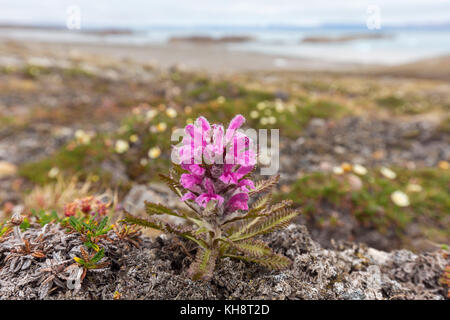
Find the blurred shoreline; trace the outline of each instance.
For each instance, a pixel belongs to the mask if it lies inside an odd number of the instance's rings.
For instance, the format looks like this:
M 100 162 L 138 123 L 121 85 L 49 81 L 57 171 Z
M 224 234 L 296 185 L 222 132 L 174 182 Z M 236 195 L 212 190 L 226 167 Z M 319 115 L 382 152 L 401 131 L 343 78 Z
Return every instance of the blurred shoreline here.
M 21 56 L 21 48 L 27 52 L 33 52 L 37 58 L 54 59 L 85 55 L 123 60 L 131 60 L 139 63 L 153 65 L 163 68 L 168 68 L 176 66 L 189 70 L 211 73 L 236 73 L 261 71 L 282 72 L 319 72 L 347 74 L 367 76 L 407 77 L 429 79 L 450 80 L 450 55 L 444 55 L 403 64 L 391 65 L 351 63 L 340 61 L 297 57 L 266 53 L 228 50 L 226 44 L 214 42 L 203 43 L 178 41 L 161 44 L 149 44 L 141 45 L 109 43 L 73 42 L 47 41 L 39 39 L 16 40 L 0 35 L 0 40 L 4 53 L 0 58 L 0 65 L 5 66 L 16 64 L 14 60 Z M 13 50 L 13 54 L 5 54 Z
M 137 29 L 101 28 L 83 28 L 79 30 L 70 30 L 56 26 L 22 26 L 0 25 L 0 39 L 24 43 L 44 43 L 50 46 L 61 44 L 70 48 L 79 47 L 89 51 L 97 50 L 103 54 L 109 49 L 121 55 L 120 51 L 130 50 L 130 56 L 136 55 L 139 61 L 143 61 L 142 53 L 164 65 L 184 64 L 195 69 L 203 68 L 208 71 L 215 71 L 270 70 L 310 70 L 351 71 L 355 69 L 370 69 L 374 66 L 391 67 L 408 64 L 413 64 L 419 61 L 450 55 L 450 43 L 441 40 L 450 37 L 450 26 L 424 26 L 384 27 L 380 30 L 369 30 L 362 25 L 348 26 L 339 25 L 321 26 L 306 28 L 291 26 L 243 27 L 219 26 L 215 27 L 195 26 L 178 26 L 152 27 Z M 211 54 L 214 58 L 219 57 L 220 62 L 211 61 Z

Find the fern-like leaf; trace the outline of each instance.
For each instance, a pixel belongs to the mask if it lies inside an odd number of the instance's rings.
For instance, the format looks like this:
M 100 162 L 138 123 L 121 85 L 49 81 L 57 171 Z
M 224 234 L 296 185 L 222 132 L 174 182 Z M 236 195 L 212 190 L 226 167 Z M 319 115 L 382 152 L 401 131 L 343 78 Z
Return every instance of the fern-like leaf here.
M 190 277 L 195 280 L 203 280 L 205 281 L 210 280 L 213 274 L 218 256 L 218 251 L 215 249 L 212 250 L 207 248 L 198 248 L 194 262 L 191 265 L 188 271 Z
M 253 189 L 248 193 L 250 196 L 270 191 L 278 182 L 280 177 L 281 176 L 277 175 L 275 176 L 270 177 L 270 178 L 265 180 L 261 180 L 255 183 L 255 188 Z
M 158 215 L 165 214 L 181 218 L 183 218 L 183 216 L 172 210 L 168 208 L 163 205 L 154 203 L 147 201 L 145 201 L 146 213 L 151 216 L 154 215 Z
M 259 217 L 255 219 L 249 223 L 245 225 L 235 233 L 230 236 L 230 240 L 234 241 L 238 241 L 248 239 L 260 235 L 284 228 L 300 213 L 295 210 L 283 208 L 282 210 L 276 211 L 271 214 L 267 216 Z
M 251 214 L 255 214 L 260 212 L 264 210 L 269 204 L 271 200 L 272 196 L 271 194 L 267 194 L 257 199 L 252 205 L 248 213 L 251 215 Z
M 173 179 L 173 178 L 163 174 L 159 174 L 160 179 L 178 196 L 181 197 L 182 195 L 182 194 L 181 190 L 185 190 L 184 189 L 181 184 L 177 181 Z
M 269 248 L 267 244 L 262 241 L 258 240 L 245 240 L 247 241 L 235 242 L 231 242 L 233 241 L 228 242 L 233 249 L 235 249 L 240 252 L 250 256 L 252 257 L 259 258 L 263 256 L 270 256 L 274 254 L 272 250 Z
M 272 213 L 291 206 L 293 202 L 292 200 L 284 200 L 280 202 L 271 206 L 270 207 L 265 209 L 263 213 L 265 214 L 263 215 L 268 215 Z
M 185 233 L 193 233 L 193 228 L 186 226 L 179 226 L 163 221 L 152 218 L 151 217 L 146 219 L 136 217 L 128 213 L 126 213 L 124 220 L 125 222 L 155 229 L 168 233 L 176 234 L 181 235 Z

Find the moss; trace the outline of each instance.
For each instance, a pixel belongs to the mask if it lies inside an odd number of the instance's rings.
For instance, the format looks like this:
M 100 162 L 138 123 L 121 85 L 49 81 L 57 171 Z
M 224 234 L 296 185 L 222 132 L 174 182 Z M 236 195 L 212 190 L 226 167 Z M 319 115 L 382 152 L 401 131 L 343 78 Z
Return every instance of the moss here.
M 92 77 L 95 75 L 90 72 L 80 67 L 70 67 L 72 68 L 63 69 L 64 74 L 69 77 L 80 77 L 78 76 L 85 77 Z
M 87 145 L 78 145 L 72 148 L 71 149 L 70 144 L 65 146 L 47 158 L 34 162 L 24 163 L 19 169 L 19 174 L 24 177 L 35 183 L 42 185 L 51 181 L 51 178 L 48 177 L 48 173 L 53 167 L 57 167 L 61 171 L 72 174 L 78 174 L 86 177 L 90 173 L 94 173 L 98 174 L 99 164 L 106 158 L 106 151 L 101 139 L 97 137 L 94 141 Z
M 396 109 L 403 107 L 406 103 L 407 102 L 403 99 L 392 95 L 381 98 L 378 98 L 376 101 L 379 106 L 387 108 Z
M 23 71 L 24 75 L 30 78 L 36 78 L 41 75 L 45 74 L 49 74 L 51 71 L 49 68 L 41 66 L 29 64 L 24 67 L 22 71 Z

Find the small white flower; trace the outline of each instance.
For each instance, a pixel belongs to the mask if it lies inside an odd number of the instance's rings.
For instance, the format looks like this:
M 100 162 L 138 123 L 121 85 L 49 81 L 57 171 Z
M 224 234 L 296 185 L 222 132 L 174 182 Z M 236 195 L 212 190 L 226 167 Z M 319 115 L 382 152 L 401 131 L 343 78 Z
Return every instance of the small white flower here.
M 367 169 L 363 166 L 358 164 L 354 164 L 356 165 L 353 165 L 353 170 L 356 174 L 361 175 L 366 175 L 367 173 Z
M 253 119 L 255 119 L 259 117 L 259 112 L 255 110 L 254 110 L 250 112 L 250 117 Z
M 381 174 L 385 177 L 389 179 L 395 179 L 397 176 L 397 174 L 393 171 L 390 169 L 386 167 L 381 167 L 380 170 Z
M 340 166 L 334 166 L 332 170 L 334 174 L 338 175 L 342 175 L 344 173 L 344 169 Z
M 226 98 L 222 96 L 220 96 L 217 98 L 217 102 L 220 104 L 223 104 L 226 100 Z
M 396 205 L 400 207 L 406 207 L 410 205 L 409 197 L 403 192 L 398 190 L 398 191 L 393 192 L 391 195 L 391 199 L 394 203 Z
M 150 109 L 152 110 L 147 111 L 146 115 L 146 119 L 148 120 L 152 120 L 157 114 L 158 112 L 154 109 Z
M 115 151 L 120 154 L 124 153 L 129 150 L 129 145 L 127 141 L 123 140 L 117 140 L 115 144 Z
M 75 133 L 75 137 L 78 143 L 81 144 L 87 145 L 88 144 L 91 142 L 91 137 L 89 134 L 82 130 L 77 130 Z
M 59 170 L 57 167 L 53 167 L 53 169 L 52 167 L 50 171 L 49 169 L 48 176 L 50 178 L 56 178 L 58 175 L 60 171 Z
M 260 110 L 260 111 L 265 109 L 266 108 L 266 104 L 263 100 L 261 103 L 260 101 L 257 105 L 257 109 Z
M 423 189 L 421 185 L 413 183 L 409 183 L 407 187 L 407 191 L 412 192 L 421 192 Z
M 260 119 L 260 124 L 263 125 L 267 125 L 269 120 L 267 119 L 269 118 L 263 117 Z
M 277 120 L 274 116 L 272 116 L 268 118 L 268 123 L 273 125 L 274 124 L 278 121 Z
M 161 149 L 158 147 L 154 147 L 150 149 L 148 153 L 149 158 L 153 159 L 158 158 L 161 154 Z
M 177 111 L 173 108 L 168 108 L 166 111 L 167 116 L 170 118 L 175 118 L 177 115 Z
M 284 111 L 285 109 L 284 105 L 282 101 L 282 100 L 277 99 L 275 103 L 275 110 L 280 113 Z

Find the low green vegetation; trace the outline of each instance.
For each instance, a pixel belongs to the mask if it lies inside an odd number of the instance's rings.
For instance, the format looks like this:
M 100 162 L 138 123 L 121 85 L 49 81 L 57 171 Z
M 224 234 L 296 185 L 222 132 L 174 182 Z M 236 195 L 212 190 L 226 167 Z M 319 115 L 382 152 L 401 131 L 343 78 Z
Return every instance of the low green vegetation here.
M 401 232 L 410 222 L 416 222 L 424 226 L 428 225 L 444 231 L 448 238 L 450 233 L 445 226 L 450 210 L 450 194 L 449 189 L 450 171 L 433 168 L 426 168 L 411 170 L 396 168 L 397 177 L 393 179 L 386 178 L 376 169 L 369 171 L 366 175 L 358 176 L 354 174 L 312 173 L 306 174 L 291 185 L 289 192 L 277 194 L 278 199 L 292 199 L 296 205 L 302 208 L 305 215 L 312 216 L 317 214 L 321 207 L 331 207 L 337 210 L 347 210 L 353 215 L 364 225 L 376 227 L 380 232 L 386 232 L 389 228 Z M 397 191 L 401 191 L 408 196 L 410 204 L 406 206 L 400 206 L 392 201 L 392 194 Z M 360 185 L 354 182 L 355 178 L 361 181 Z

